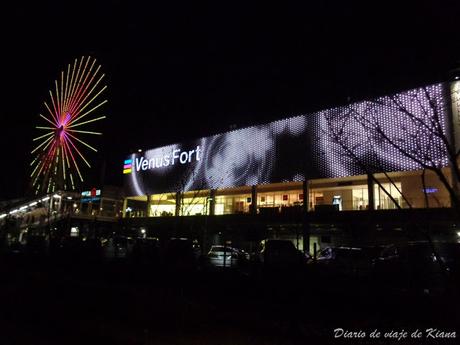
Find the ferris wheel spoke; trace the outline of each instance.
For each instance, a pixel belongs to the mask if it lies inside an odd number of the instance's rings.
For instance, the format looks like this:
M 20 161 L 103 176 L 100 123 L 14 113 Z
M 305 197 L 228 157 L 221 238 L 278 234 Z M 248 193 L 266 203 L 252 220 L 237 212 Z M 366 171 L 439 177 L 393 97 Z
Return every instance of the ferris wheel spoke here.
M 80 73 L 84 57 L 82 57 L 80 61 L 78 63 L 78 59 L 75 60 L 73 72 L 71 73 L 74 73 L 76 69 L 76 71 L 75 76 L 73 80 L 69 96 L 69 102 L 68 100 L 69 106 L 70 106 L 73 101 L 76 92 L 78 88 L 78 84 L 80 79 Z M 78 68 L 77 66 L 77 62 L 78 64 Z
M 39 129 L 49 130 L 53 130 L 56 128 L 54 127 L 49 127 L 37 126 L 34 128 Z
M 81 119 L 87 115 L 91 113 L 95 110 L 102 106 L 103 105 L 109 101 L 105 100 L 103 101 L 96 106 L 91 109 L 88 111 L 81 115 L 79 115 L 77 119 Z M 70 121 L 69 124 L 72 124 L 73 122 L 74 121 Z
M 72 98 L 72 103 L 73 103 L 75 99 L 79 96 L 82 90 L 84 81 L 82 81 L 84 75 L 90 58 L 89 56 L 83 68 L 83 69 L 79 75 L 78 82 L 77 81 L 75 92 Z M 80 68 L 84 58 L 84 57 L 83 57 L 80 63 Z
M 95 152 L 97 152 L 97 149 L 96 149 L 82 140 L 76 137 L 68 132 L 65 134 L 76 140 L 82 144 L 89 148 Z M 69 139 L 71 142 L 70 138 Z
M 53 142 L 52 140 L 53 138 L 51 137 L 49 138 L 43 142 L 38 146 L 34 148 L 31 152 L 32 155 L 35 151 L 36 151 L 41 147 L 44 145 L 45 145 L 42 150 L 43 151 L 45 151 L 48 146 Z
M 64 182 L 66 179 L 66 165 L 67 163 L 67 168 L 70 169 L 70 165 L 68 157 L 67 150 L 65 145 L 66 144 L 62 145 L 62 153 L 63 157 L 62 162 L 62 169 L 64 178 Z M 70 175 L 70 171 L 69 169 L 69 173 Z
M 58 84 L 57 80 L 55 80 L 55 86 L 56 100 L 57 116 L 58 120 L 58 124 L 62 123 L 61 122 L 61 118 L 62 110 L 60 102 L 60 97 L 59 93 Z
M 71 107 L 72 112 L 77 114 L 78 113 L 82 111 L 82 109 L 80 109 L 85 102 L 88 97 L 93 94 L 93 91 L 97 88 L 99 84 L 105 76 L 103 73 L 92 87 L 89 92 L 85 93 L 87 94 L 82 98 L 80 98 L 73 103 Z M 95 74 L 90 81 L 91 84 L 93 80 L 95 76 Z M 100 67 L 101 66 L 99 66 L 96 72 L 98 72 Z M 106 88 L 104 87 L 102 91 L 101 92 Z M 87 87 L 90 85 L 88 83 Z
M 54 141 L 53 144 L 48 152 L 46 156 L 46 161 L 45 174 L 47 174 L 51 168 L 53 164 L 53 157 L 56 151 L 56 141 Z
M 54 113 L 51 110 L 45 102 L 45 106 L 46 105 L 48 110 L 52 115 L 55 119 L 56 123 L 56 126 L 59 126 L 59 120 L 58 113 L 59 115 L 59 110 L 52 93 L 51 90 L 49 91 L 53 107 Z
M 75 59 L 71 74 L 70 84 L 69 85 L 69 90 L 67 100 L 67 109 L 68 107 L 73 94 L 74 86 L 74 82 L 75 72 L 77 64 L 78 59 Z M 70 67 L 70 64 L 69 65 Z
M 60 164 L 58 164 L 58 169 L 61 169 L 62 167 L 63 180 L 65 185 L 66 179 L 65 161 L 64 154 L 64 150 L 62 146 L 58 153 L 59 159 Z
M 72 152 L 69 147 L 69 145 L 67 141 L 64 141 L 65 144 L 64 144 L 67 148 L 68 152 L 69 152 L 72 159 L 72 161 L 80 178 L 80 179 L 83 183 L 83 178 L 81 174 L 80 169 L 79 169 L 77 161 L 76 161 L 74 156 Z
M 40 168 L 34 180 L 33 186 L 34 185 L 35 185 L 37 179 L 42 175 L 42 170 L 44 176 L 46 173 L 47 167 L 49 166 L 50 162 L 50 158 L 54 152 L 54 148 L 56 144 L 56 140 L 52 140 L 53 138 L 52 136 L 45 141 L 33 150 L 32 153 L 39 149 L 39 148 L 45 144 L 47 145 L 42 149 L 42 155 L 41 153 L 42 160 L 38 163 L 31 176 L 32 177 L 38 166 Z M 50 148 L 47 151 L 46 148 L 51 144 Z
M 76 130 L 72 130 L 68 129 L 67 131 L 69 132 L 73 132 L 85 134 L 100 135 L 102 135 L 102 133 L 98 132 L 86 131 Z
M 38 137 L 34 138 L 33 141 L 36 141 L 49 136 L 53 136 L 55 134 L 53 130 L 52 132 L 47 133 Z
M 56 127 L 56 123 L 54 123 L 51 121 L 46 117 L 41 114 L 39 114 L 39 116 L 46 120 L 48 122 L 55 127 L 52 128 L 55 129 Z
M 66 102 L 65 106 L 68 110 L 69 106 L 69 102 L 70 96 L 72 92 L 72 86 L 75 69 L 75 65 L 77 61 L 78 60 L 75 60 L 73 68 L 70 62 L 67 66 L 67 76 L 68 80 L 70 77 L 69 84 L 65 87 L 67 88 L 66 97 Z
M 77 118 L 80 113 L 96 98 L 108 87 L 104 86 L 90 101 L 87 102 L 87 99 L 92 95 L 94 91 L 98 86 L 100 82 L 104 77 L 104 73 L 96 82 L 91 89 L 84 97 L 83 99 L 80 99 L 73 104 L 71 109 L 74 118 Z
M 30 177 L 33 177 L 38 167 L 40 167 L 40 164 L 37 164 L 36 167 L 35 167 L 30 175 Z
M 68 143 L 67 141 L 67 145 L 69 142 L 75 150 L 82 159 L 87 165 L 88 167 L 92 167 L 91 166 L 80 151 L 69 137 L 67 137 Z M 68 135 L 69 133 L 66 133 L 66 137 Z M 75 138 L 75 139 L 79 140 L 76 138 Z
M 35 173 L 37 170 L 42 164 L 43 163 L 37 160 L 36 162 L 36 165 L 35 166 L 33 169 L 32 174 L 31 172 L 30 177 L 32 177 L 36 174 Z M 31 166 L 32 166 L 33 168 L 33 166 L 35 163 L 31 164 Z M 38 156 L 36 159 L 39 158 Z
M 63 120 L 62 117 L 63 116 L 62 114 L 64 111 L 64 88 L 63 90 L 64 84 L 64 73 L 65 72 L 61 71 L 61 83 L 60 88 L 61 86 L 60 99 L 60 105 L 61 109 L 60 114 L 60 122 L 61 124 Z
M 45 171 L 47 166 L 49 163 L 49 158 L 48 160 L 49 151 L 48 154 L 44 156 L 44 159 L 39 166 L 40 166 L 40 168 L 34 180 L 33 185 L 35 185 L 35 184 L 40 176 L 41 176 L 41 173 L 45 167 Z M 55 144 L 54 140 L 53 142 L 53 146 Z M 50 151 L 52 148 L 51 146 Z M 46 174 L 46 172 L 43 173 Z
M 37 155 L 30 164 L 30 166 L 32 166 L 36 163 L 39 163 L 38 158 L 39 160 L 40 155 Z
M 77 119 L 87 114 L 84 114 L 80 116 L 80 113 L 85 109 L 107 88 L 107 86 L 105 86 L 95 95 L 94 95 L 92 99 L 88 101 L 85 105 L 76 111 L 75 112 L 74 118 Z
M 96 61 L 95 59 L 94 59 L 90 67 L 90 68 L 86 74 L 78 93 L 77 94 L 73 102 L 70 106 L 69 109 L 71 113 L 74 113 L 76 108 L 78 108 L 78 105 L 83 96 L 85 99 L 88 95 L 86 91 L 91 84 L 94 79 L 95 75 L 99 72 L 100 65 L 95 72 L 91 77 L 89 81 L 87 81 L 89 76 L 90 75 Z
M 51 117 L 54 121 L 54 124 L 57 128 L 59 125 L 59 123 L 57 118 L 54 111 L 54 114 L 53 112 L 48 105 L 46 101 L 44 103 Z M 53 104 L 53 108 L 55 109 L 54 102 Z M 52 94 L 50 92 L 50 94 L 52 98 Z
M 67 110 L 68 106 L 67 100 L 69 88 L 70 68 L 70 64 L 68 64 L 67 72 L 65 77 L 66 81 L 65 83 L 64 100 L 64 104 L 63 104 L 65 112 Z
M 78 121 L 72 123 L 74 124 L 67 126 L 67 128 L 72 128 L 86 124 L 100 120 L 107 118 L 105 117 L 107 116 L 103 116 L 96 118 L 82 122 L 78 122 Z M 79 120 L 78 118 L 77 120 Z
M 75 188 L 73 177 L 73 176 L 71 172 L 69 172 L 71 183 L 73 191 Z
M 66 162 L 67 164 L 67 168 L 70 169 L 71 167 L 69 159 L 69 155 L 71 154 L 68 153 L 66 145 L 64 143 L 63 148 L 65 150 L 63 150 L 65 157 Z

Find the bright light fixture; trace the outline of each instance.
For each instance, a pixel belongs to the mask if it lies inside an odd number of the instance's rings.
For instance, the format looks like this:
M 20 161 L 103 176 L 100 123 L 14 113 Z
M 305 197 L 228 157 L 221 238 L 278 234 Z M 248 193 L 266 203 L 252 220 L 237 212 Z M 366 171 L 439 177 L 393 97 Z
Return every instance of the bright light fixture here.
M 70 236 L 73 237 L 78 237 L 79 233 L 79 228 L 77 227 L 71 227 L 70 232 Z
M 35 201 L 29 204 L 30 207 L 37 205 L 37 202 Z

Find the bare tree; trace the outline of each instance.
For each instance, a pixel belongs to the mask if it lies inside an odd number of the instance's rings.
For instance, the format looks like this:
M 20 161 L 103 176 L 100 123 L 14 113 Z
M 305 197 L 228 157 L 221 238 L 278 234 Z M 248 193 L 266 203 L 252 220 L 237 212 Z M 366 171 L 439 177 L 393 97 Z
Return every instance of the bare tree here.
M 454 106 L 460 103 L 459 91 L 450 91 L 448 84 L 439 84 L 421 88 L 398 94 L 353 104 L 334 114 L 326 115 L 326 127 L 325 132 L 333 143 L 356 165 L 374 180 L 398 207 L 397 203 L 374 176 L 374 172 L 384 173 L 389 180 L 394 185 L 386 172 L 401 170 L 397 163 L 388 160 L 392 157 L 399 157 L 406 162 L 402 170 L 423 170 L 423 182 L 425 171 L 431 171 L 436 175 L 449 194 L 453 208 L 460 209 L 460 195 L 458 189 L 458 184 L 460 180 L 460 171 L 457 163 L 460 155 L 460 151 L 456 149 L 454 138 L 452 134 L 451 109 L 451 99 Z M 409 200 L 405 199 L 406 203 L 410 206 Z
M 407 163 L 404 167 L 422 171 L 421 178 L 425 200 L 425 206 L 429 207 L 425 176 L 427 171 L 433 172 L 448 192 L 454 209 L 460 210 L 460 195 L 458 189 L 460 174 L 458 163 L 460 152 L 456 147 L 453 132 L 452 112 L 460 110 L 460 87 L 455 88 L 447 83 L 424 87 L 395 95 L 358 103 L 342 108 L 337 112 L 326 114 L 325 118 L 326 126 L 324 132 L 345 157 L 373 180 L 400 210 L 400 205 L 373 174 L 383 172 L 392 185 L 396 186 L 389 176 L 387 171 L 397 171 L 397 164 L 393 165 L 384 156 L 402 157 Z M 415 231 L 423 235 L 429 243 L 432 251 L 442 269 L 443 264 L 433 243 L 430 233 L 416 226 Z M 410 203 L 398 189 L 410 208 Z

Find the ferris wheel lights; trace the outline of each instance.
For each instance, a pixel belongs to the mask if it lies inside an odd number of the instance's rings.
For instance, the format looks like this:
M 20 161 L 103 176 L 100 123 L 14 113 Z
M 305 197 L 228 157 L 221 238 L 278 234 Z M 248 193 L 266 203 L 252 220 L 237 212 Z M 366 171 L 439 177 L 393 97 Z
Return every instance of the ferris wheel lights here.
M 34 128 L 39 129 L 54 129 L 51 127 L 45 127 L 37 126 Z
M 41 114 L 38 115 L 47 121 L 52 125 L 55 126 L 55 123 L 52 122 L 47 118 Z
M 103 119 L 107 118 L 105 117 L 107 116 L 103 116 L 90 120 L 82 122 L 74 123 L 73 125 L 67 126 L 67 128 L 71 128 L 79 126 L 85 124 L 97 121 Z
M 103 134 L 99 132 L 86 131 L 74 130 L 67 130 L 70 132 L 74 132 L 86 134 L 101 135 Z
M 89 56 L 78 59 L 61 71 L 59 77 L 54 80 L 54 87 L 49 92 L 49 100 L 43 103 L 48 112 L 38 115 L 52 127 L 36 126 L 38 130 L 47 130 L 48 132 L 33 139 L 33 141 L 40 141 L 38 145 L 30 152 L 36 155 L 31 163 L 32 171 L 31 177 L 36 193 L 40 192 L 51 193 L 57 190 L 75 189 L 73 175 L 77 175 L 82 182 L 83 178 L 78 163 L 82 161 L 90 168 L 88 160 L 83 156 L 85 147 L 97 153 L 97 149 L 85 141 L 79 138 L 80 134 L 87 135 L 102 135 L 101 132 L 89 130 L 72 130 L 71 128 L 91 123 L 105 118 L 107 116 L 94 116 L 92 113 L 106 103 L 108 100 L 96 101 L 107 86 L 99 84 L 106 75 L 100 72 L 101 65 L 96 65 L 96 59 Z M 70 184 L 67 182 L 70 176 Z
M 48 133 L 40 136 L 33 139 L 33 141 L 36 141 L 42 138 L 53 135 L 55 133 L 50 132 L 52 133 Z

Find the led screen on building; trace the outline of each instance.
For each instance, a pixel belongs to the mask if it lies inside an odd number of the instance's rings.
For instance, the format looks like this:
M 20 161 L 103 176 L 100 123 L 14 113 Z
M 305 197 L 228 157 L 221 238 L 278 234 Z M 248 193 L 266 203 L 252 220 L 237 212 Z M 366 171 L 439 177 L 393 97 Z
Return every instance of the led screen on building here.
M 369 171 L 402 171 L 420 169 L 420 159 L 428 160 L 437 165 L 448 165 L 441 137 L 433 135 L 433 131 L 447 133 L 445 84 L 438 84 L 390 96 L 285 119 L 266 124 L 244 128 L 191 141 L 153 149 L 140 153 L 135 153 L 126 158 L 123 167 L 126 195 L 130 196 L 205 189 L 216 189 L 319 178 L 333 178 L 364 174 Z M 411 152 L 412 157 L 403 151 Z

